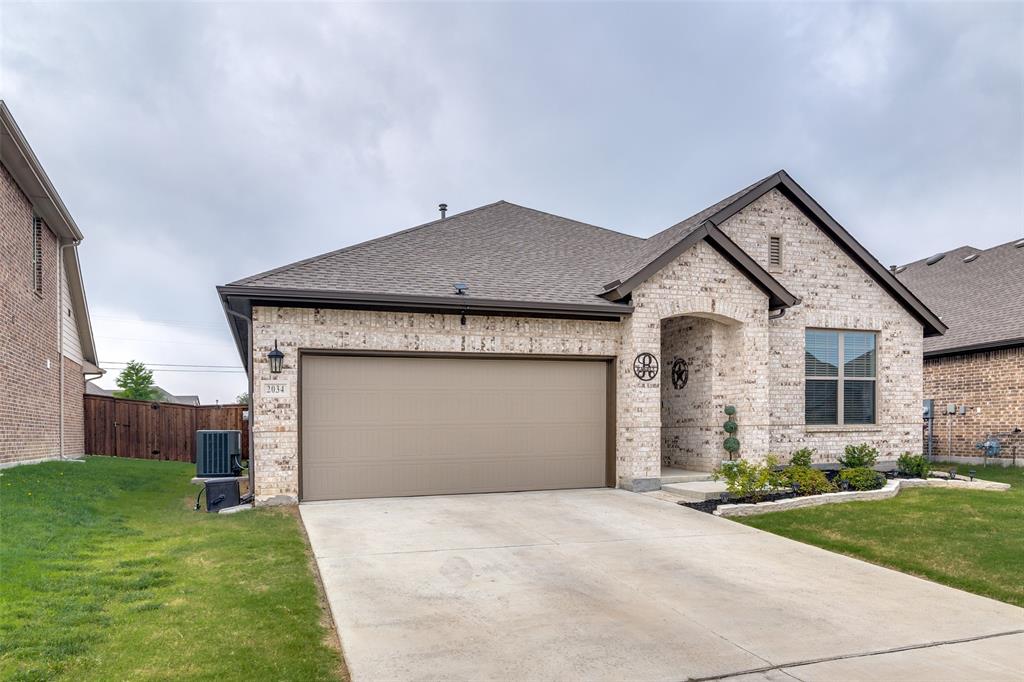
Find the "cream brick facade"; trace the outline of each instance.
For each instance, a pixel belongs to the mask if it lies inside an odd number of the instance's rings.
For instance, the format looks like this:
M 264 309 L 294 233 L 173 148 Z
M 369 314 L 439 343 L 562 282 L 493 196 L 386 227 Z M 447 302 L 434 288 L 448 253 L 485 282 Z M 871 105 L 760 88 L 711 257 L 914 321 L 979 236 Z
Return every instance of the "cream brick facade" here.
M 719 227 L 767 269 L 768 237 L 782 236 L 784 265 L 775 277 L 802 301 L 779 319 L 769 319 L 768 296 L 706 243 L 700 242 L 632 291 L 633 314 L 618 322 L 468 315 L 465 327 L 457 315 L 256 306 L 253 310 L 254 375 L 253 412 L 255 489 L 258 503 L 294 502 L 298 498 L 299 410 L 298 361 L 302 350 L 353 350 L 607 356 L 616 358 L 616 478 L 624 488 L 655 488 L 663 460 L 709 471 L 726 454 L 721 447 L 725 405 L 736 405 L 742 457 L 759 458 L 773 452 L 784 455 L 804 445 L 817 449 L 819 460 L 835 459 L 847 443 L 867 441 L 877 446 L 884 457 L 920 448 L 920 402 L 922 395 L 922 326 L 778 191 L 771 191 Z M 810 327 L 868 330 L 878 332 L 878 390 L 877 425 L 857 428 L 806 427 L 803 422 L 804 329 Z M 633 359 L 644 351 L 659 357 L 663 367 L 655 379 L 645 382 L 634 376 Z M 691 373 L 688 393 L 672 389 L 669 372 L 672 357 L 687 356 Z M 276 340 L 285 357 L 283 373 L 272 377 L 265 356 Z M 287 396 L 266 397 L 264 387 L 267 381 L 286 382 Z

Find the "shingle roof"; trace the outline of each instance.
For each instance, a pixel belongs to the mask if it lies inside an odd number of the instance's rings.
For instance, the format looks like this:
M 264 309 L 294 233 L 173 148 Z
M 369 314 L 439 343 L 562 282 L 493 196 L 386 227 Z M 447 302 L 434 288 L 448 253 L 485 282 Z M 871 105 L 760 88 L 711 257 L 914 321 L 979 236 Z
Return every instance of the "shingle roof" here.
M 679 242 L 696 229 L 706 220 L 741 197 L 748 192 L 773 176 L 768 176 L 731 195 L 674 225 L 647 238 L 636 252 L 624 260 L 618 268 L 615 278 L 624 281 L 656 259 L 675 244 Z
M 467 283 L 471 298 L 600 305 L 607 308 L 609 302 L 599 297 L 610 272 L 616 272 L 625 253 L 634 253 L 645 240 L 507 202 L 498 202 L 233 282 L 230 286 L 263 287 L 453 297 L 455 282 Z
M 253 304 L 352 306 L 356 307 L 468 311 L 472 313 L 531 314 L 618 318 L 633 311 L 630 292 L 696 242 L 706 241 L 768 295 L 769 308 L 786 308 L 800 300 L 716 227 L 769 191 L 780 190 L 924 325 L 925 335 L 941 334 L 945 326 L 782 169 L 646 240 L 502 201 L 242 279 L 218 288 L 241 355 L 246 358 L 246 329 L 243 321 Z M 466 282 L 469 296 L 455 295 L 454 283 Z
M 1024 299 L 1024 247 L 1015 247 L 1017 240 L 982 251 L 966 245 L 948 252 L 941 260 L 929 266 L 925 258 L 897 269 L 897 277 L 905 284 L 930 308 L 937 313 L 949 328 L 944 336 L 925 339 L 924 347 L 926 355 L 983 345 L 993 345 L 1024 340 L 1024 315 L 1020 312 Z M 977 258 L 965 263 L 964 258 L 977 253 Z

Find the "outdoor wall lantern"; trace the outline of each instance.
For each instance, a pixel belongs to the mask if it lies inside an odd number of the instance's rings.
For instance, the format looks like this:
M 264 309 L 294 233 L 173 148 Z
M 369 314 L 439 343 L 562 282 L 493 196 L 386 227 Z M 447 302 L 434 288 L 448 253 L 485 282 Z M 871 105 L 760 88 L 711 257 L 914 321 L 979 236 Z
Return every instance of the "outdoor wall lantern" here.
M 276 338 L 274 349 L 270 351 L 267 355 L 270 365 L 270 370 L 272 374 L 279 374 L 282 370 L 282 366 L 284 357 L 284 353 L 278 349 Z

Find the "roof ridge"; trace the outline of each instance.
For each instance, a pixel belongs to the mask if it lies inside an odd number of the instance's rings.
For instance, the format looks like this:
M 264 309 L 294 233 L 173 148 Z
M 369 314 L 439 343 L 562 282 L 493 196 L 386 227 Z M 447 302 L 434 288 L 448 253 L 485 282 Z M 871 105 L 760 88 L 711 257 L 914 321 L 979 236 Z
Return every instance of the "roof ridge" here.
M 230 285 L 250 284 L 269 276 L 283 272 L 290 269 L 319 261 L 335 255 L 380 242 L 424 228 L 445 221 L 461 217 L 508 202 L 501 200 L 476 207 L 448 217 L 440 218 L 392 233 L 384 235 L 294 262 L 236 280 L 230 283 Z
M 536 213 L 538 213 L 592 228 L 612 233 L 617 235 L 630 237 L 645 242 L 645 238 L 623 232 L 609 228 L 578 220 L 550 212 L 526 206 L 512 202 L 503 200 L 497 203 L 503 203 Z

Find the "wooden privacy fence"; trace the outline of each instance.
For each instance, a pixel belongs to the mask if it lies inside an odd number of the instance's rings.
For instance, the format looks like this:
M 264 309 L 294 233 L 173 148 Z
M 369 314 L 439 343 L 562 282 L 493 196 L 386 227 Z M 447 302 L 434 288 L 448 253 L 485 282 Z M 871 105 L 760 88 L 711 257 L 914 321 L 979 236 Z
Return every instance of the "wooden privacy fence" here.
M 195 431 L 203 429 L 229 429 L 242 431 L 242 456 L 247 459 L 249 450 L 247 423 L 242 418 L 246 405 L 217 405 L 195 406 L 170 403 L 139 401 L 92 395 L 84 395 L 85 434 L 85 453 L 91 454 L 150 459 L 195 462 Z

